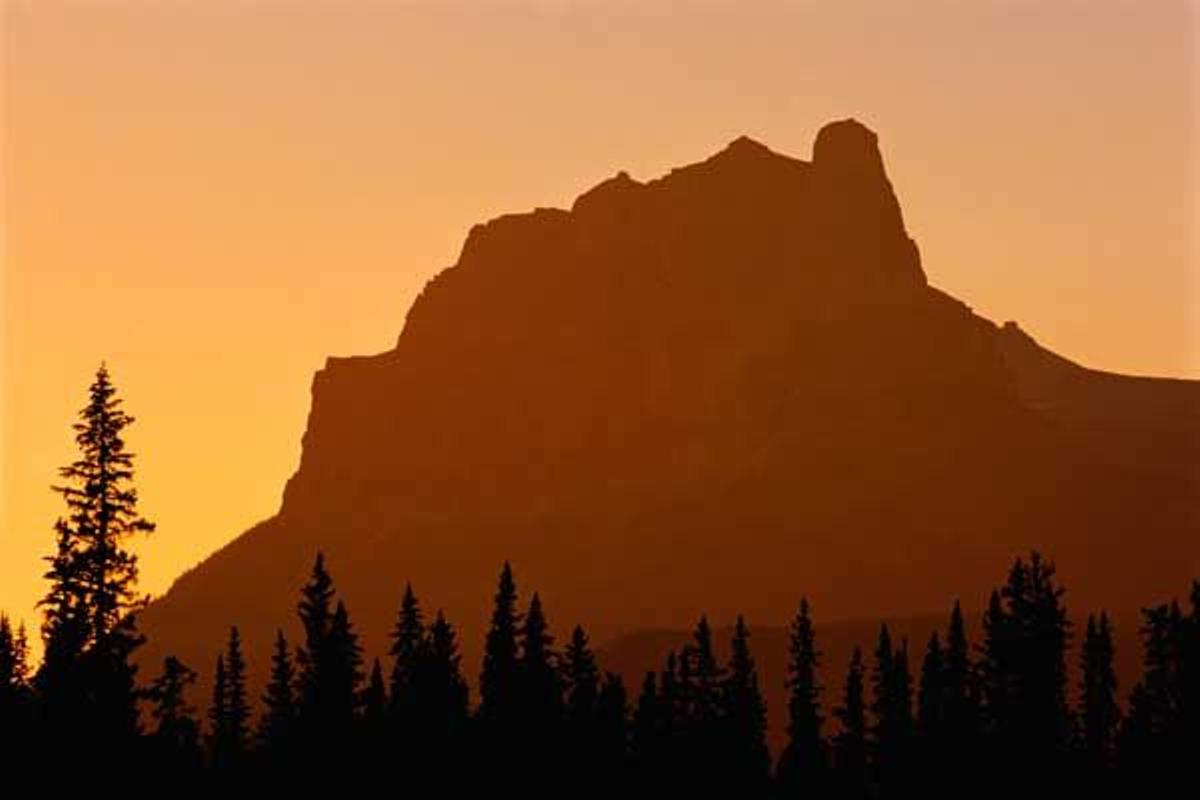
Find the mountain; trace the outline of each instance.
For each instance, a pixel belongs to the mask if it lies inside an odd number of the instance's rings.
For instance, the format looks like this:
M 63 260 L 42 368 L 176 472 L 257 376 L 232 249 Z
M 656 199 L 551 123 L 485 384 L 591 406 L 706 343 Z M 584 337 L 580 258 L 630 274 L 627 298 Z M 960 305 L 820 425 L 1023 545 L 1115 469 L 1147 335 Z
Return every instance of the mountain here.
M 977 609 L 1015 556 L 1036 547 L 1058 562 L 1072 609 L 1137 607 L 1183 591 L 1200 564 L 1200 383 L 1119 376 L 1088 370 L 1049 352 L 1011 323 L 999 327 L 926 281 L 917 246 L 908 235 L 873 132 L 849 119 L 824 126 L 806 163 L 742 137 L 709 159 L 643 184 L 622 173 L 581 195 L 571 207 L 503 216 L 471 229 L 457 264 L 436 275 L 413 304 L 394 349 L 375 356 L 331 359 L 315 378 L 301 465 L 287 485 L 280 510 L 183 576 L 143 616 L 149 664 L 168 652 L 205 666 L 234 622 L 261 664 L 276 625 L 294 625 L 297 591 L 320 548 L 370 650 L 380 653 L 405 581 L 462 629 L 466 670 L 473 676 L 497 574 L 504 559 L 512 561 L 521 591 L 539 589 L 559 636 L 581 621 L 599 641 L 641 629 L 687 629 L 702 610 L 721 623 L 740 610 L 755 624 L 783 624 L 803 592 L 826 621 L 945 611 L 954 596 Z

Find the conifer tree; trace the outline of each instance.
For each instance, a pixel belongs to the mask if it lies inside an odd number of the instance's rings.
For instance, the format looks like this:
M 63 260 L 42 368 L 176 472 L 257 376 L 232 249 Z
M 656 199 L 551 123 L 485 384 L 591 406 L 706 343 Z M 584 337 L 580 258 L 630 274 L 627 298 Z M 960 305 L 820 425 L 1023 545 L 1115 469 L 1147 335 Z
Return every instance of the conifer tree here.
M 930 637 L 922 664 L 918 693 L 917 712 L 917 726 L 923 747 L 927 749 L 938 749 L 944 736 L 946 691 L 945 680 L 946 674 L 945 653 L 936 630 Z
M 14 763 L 20 763 L 26 750 L 37 745 L 33 740 L 33 697 L 29 682 L 28 647 L 24 626 L 20 626 L 15 632 L 7 615 L 0 613 L 0 751 L 12 758 Z
M 943 707 L 946 739 L 970 748 L 976 734 L 977 712 L 974 688 L 972 684 L 974 668 L 970 659 L 968 642 L 960 603 L 956 599 L 947 631 L 942 681 L 944 694 Z
M 736 621 L 729 664 L 720 686 L 720 719 L 723 743 L 722 751 L 730 766 L 726 774 L 727 786 L 738 789 L 746 798 L 765 794 L 770 775 L 770 763 L 766 740 L 766 706 L 760 691 L 756 667 L 750 650 L 748 629 L 743 618 L 740 614 Z
M 833 711 L 841 727 L 834 740 L 834 762 L 842 795 L 856 800 L 865 796 L 867 789 L 867 729 L 864 693 L 864 673 L 862 651 L 856 647 L 853 652 L 844 686 L 842 704 Z
M 621 676 L 613 673 L 606 673 L 602 681 L 597 702 L 598 749 L 597 760 L 603 770 L 617 777 L 625 773 L 629 744 L 628 717 L 628 696 Z M 610 781 L 609 786 L 615 785 Z
M 567 719 L 570 726 L 578 731 L 590 726 L 594 718 L 600 690 L 600 680 L 599 671 L 586 634 L 582 626 L 577 625 L 574 629 L 569 643 L 564 653 L 563 666 L 563 677 Z
M 434 744 L 443 744 L 463 732 L 468 714 L 468 687 L 461 673 L 460 663 L 461 659 L 454 629 L 439 609 L 429 631 L 427 646 L 423 649 L 422 668 L 418 680 L 422 725 L 426 738 Z
M 197 674 L 172 655 L 164 659 L 162 673 L 151 683 L 146 692 L 153 704 L 152 713 L 156 725 L 153 736 L 157 751 L 155 765 L 166 774 L 197 769 L 199 762 L 199 726 L 195 718 L 195 708 L 187 701 L 186 692 L 196 682 Z
M 552 735 L 562 716 L 562 688 L 555 662 L 555 655 L 552 649 L 553 643 L 539 596 L 535 591 L 532 597 L 521 631 L 521 652 L 519 664 L 523 714 L 531 729 L 537 731 L 539 736 Z
M 85 727 L 95 744 L 79 749 L 83 758 L 95 757 L 104 748 L 117 748 L 138 732 L 135 681 L 136 668 L 130 657 L 143 640 L 137 630 L 134 614 L 145 602 L 136 592 L 138 561 L 128 548 L 128 541 L 137 534 L 153 532 L 155 526 L 138 513 L 138 493 L 132 484 L 134 455 L 126 450 L 124 431 L 135 420 L 124 411 L 107 369 L 102 364 L 89 390 L 89 400 L 73 427 L 80 457 L 59 471 L 63 484 L 53 487 L 66 503 L 67 515 L 56 522 L 56 553 L 48 559 L 50 588 L 43 600 L 45 656 L 37 681 L 52 728 L 78 738 Z
M 410 583 L 406 585 L 396 623 L 391 634 L 392 644 L 389 652 L 393 660 L 390 681 L 390 692 L 391 710 L 401 725 L 405 725 L 404 718 L 415 714 L 418 701 L 417 675 L 425 644 L 426 631 L 418 601 Z M 415 732 L 415 728 L 406 726 L 411 731 Z
M 250 712 L 246 684 L 246 664 L 242 653 L 238 628 L 234 626 L 230 631 L 225 660 L 227 731 L 226 747 L 228 755 L 234 760 L 240 760 L 245 754 L 248 739 Z
M 1116 677 L 1113 663 L 1114 651 L 1111 628 L 1107 614 L 1102 612 L 1098 622 L 1094 615 L 1089 615 L 1081 655 L 1082 680 L 1080 685 L 1082 746 L 1086 768 L 1093 774 L 1104 773 L 1112 764 L 1114 742 L 1120 718 L 1120 710 L 1116 698 Z
M 365 731 L 369 741 L 377 741 L 383 737 L 388 710 L 388 698 L 381 665 L 378 658 L 374 659 L 362 702 L 364 714 Z
M 517 595 L 511 566 L 506 561 L 501 573 L 489 629 L 486 638 L 480 685 L 481 702 L 479 712 L 481 718 L 488 724 L 506 724 L 512 722 L 518 712 L 518 655 L 517 634 L 522 620 L 517 611 Z
M 298 709 L 295 693 L 296 681 L 295 669 L 283 631 L 279 629 L 277 633 L 272 654 L 270 677 L 262 699 L 264 707 L 264 712 L 259 722 L 258 741 L 263 750 L 273 756 L 286 752 L 292 743 L 296 732 Z
M 797 796 L 806 792 L 821 796 L 828 791 L 828 762 L 822 736 L 823 719 L 820 708 L 820 686 L 817 681 L 820 653 L 816 647 L 814 630 L 806 597 L 802 598 L 799 608 L 790 625 L 788 673 L 786 687 L 789 693 L 788 706 L 787 741 L 777 768 L 777 780 L 782 796 Z
M 207 714 L 209 721 L 209 731 L 208 738 L 210 759 L 214 766 L 223 767 L 229 763 L 229 711 L 227 678 L 224 653 L 217 656 L 215 668 L 211 703 Z
M 657 782 L 657 774 L 663 754 L 662 713 L 656 675 L 653 671 L 647 671 L 644 677 L 633 714 L 631 736 L 631 746 L 633 762 L 633 773 L 639 786 L 655 786 Z

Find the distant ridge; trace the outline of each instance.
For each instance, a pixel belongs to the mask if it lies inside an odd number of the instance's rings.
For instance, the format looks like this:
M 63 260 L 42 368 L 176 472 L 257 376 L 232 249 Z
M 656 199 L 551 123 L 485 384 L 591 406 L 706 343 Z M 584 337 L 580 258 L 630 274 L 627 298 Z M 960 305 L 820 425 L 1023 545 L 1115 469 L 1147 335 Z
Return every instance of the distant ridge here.
M 559 637 L 580 621 L 600 640 L 647 628 L 686 629 L 703 610 L 721 623 L 740 610 L 757 624 L 782 624 L 803 592 L 824 621 L 944 611 L 954 596 L 977 608 L 1015 555 L 1036 547 L 1058 560 L 1070 607 L 1135 608 L 1181 590 L 1200 565 L 1200 383 L 1115 376 L 1084 369 L 1045 350 L 1015 326 L 998 327 L 928 283 L 871 130 L 845 119 L 818 132 L 812 162 L 789 158 L 743 136 L 710 158 L 642 184 L 622 172 L 581 195 L 571 208 L 507 215 L 471 229 L 457 264 L 432 279 L 411 308 L 394 350 L 368 357 L 331 359 L 316 376 L 300 468 L 287 484 L 281 509 L 186 574 L 143 617 L 151 663 L 169 652 L 203 665 L 235 622 L 260 663 L 276 625 L 293 624 L 297 588 L 321 548 L 370 651 L 380 652 L 405 579 L 462 629 L 468 674 L 474 672 L 494 578 L 503 559 L 512 560 L 521 592 L 539 589 Z

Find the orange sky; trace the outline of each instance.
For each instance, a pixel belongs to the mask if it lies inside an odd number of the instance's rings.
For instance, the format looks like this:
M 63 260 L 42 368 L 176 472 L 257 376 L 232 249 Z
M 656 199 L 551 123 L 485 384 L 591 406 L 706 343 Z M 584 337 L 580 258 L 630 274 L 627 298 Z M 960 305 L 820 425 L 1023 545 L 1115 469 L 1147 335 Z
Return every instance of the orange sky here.
M 297 464 L 312 374 L 329 354 L 372 353 L 391 347 L 414 293 L 439 269 L 452 263 L 469 225 L 500 213 L 569 203 L 576 194 L 623 168 L 642 180 L 707 156 L 743 132 L 805 159 L 818 126 L 833 118 L 856 115 L 879 133 L 891 176 L 931 280 L 995 320 L 1016 319 L 1047 346 L 1091 366 L 1137 373 L 1200 377 L 1200 237 L 1197 233 L 1197 1 L 818 2 L 549 0 L 268 1 L 210 0 L 4 0 L 2 438 L 0 442 L 0 607 L 31 621 L 59 501 L 47 488 L 72 453 L 70 425 L 98 361 L 105 358 L 138 423 L 131 431 L 145 510 L 160 529 L 142 551 L 144 589 L 161 593 L 177 573 L 277 508 L 283 484 Z

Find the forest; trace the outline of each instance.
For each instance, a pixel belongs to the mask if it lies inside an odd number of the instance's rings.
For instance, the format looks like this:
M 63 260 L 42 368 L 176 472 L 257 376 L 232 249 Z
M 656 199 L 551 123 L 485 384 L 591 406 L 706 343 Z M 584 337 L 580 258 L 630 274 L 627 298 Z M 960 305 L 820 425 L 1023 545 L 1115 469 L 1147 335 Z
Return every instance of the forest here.
M 1116 684 L 1112 625 L 1105 611 L 1089 614 L 1083 631 L 1073 630 L 1053 563 L 1036 552 L 1014 560 L 982 614 L 978 641 L 968 640 L 964 608 L 952 602 L 945 626 L 924 644 L 893 640 L 886 625 L 845 664 L 823 663 L 818 626 L 800 585 L 790 631 L 786 708 L 769 709 L 786 727 L 786 742 L 778 753 L 767 747 L 767 717 L 748 625 L 739 616 L 726 660 L 717 660 L 710 621 L 700 616 L 688 645 L 663 655 L 662 666 L 631 685 L 602 667 L 582 626 L 557 639 L 536 591 L 523 603 L 510 565 L 501 570 L 476 682 L 461 660 L 455 626 L 439 611 L 428 613 L 411 586 L 404 587 L 387 654 L 367 655 L 321 553 L 296 598 L 301 640 L 288 642 L 281 624 L 271 653 L 253 654 L 270 677 L 261 698 L 248 695 L 248 660 L 235 625 L 224 642 L 213 642 L 214 664 L 190 665 L 168 656 L 153 675 L 140 676 L 134 655 L 145 640 L 138 630 L 137 560 L 127 542 L 155 528 L 138 513 L 133 464 L 121 433 L 131 423 L 103 366 L 75 428 L 80 458 L 61 470 L 59 491 L 68 510 L 55 526 L 42 611 L 40 665 L 32 665 L 26 629 L 0 614 L 0 759 L 36 768 L 53 784 L 155 781 L 165 790 L 237 791 L 251 787 L 368 785 L 418 795 L 424 790 L 519 796 L 945 797 L 1145 795 L 1193 780 L 1194 757 L 1200 753 L 1200 581 L 1193 582 L 1183 604 L 1173 599 L 1141 610 L 1142 675 L 1127 691 Z M 211 697 L 191 697 L 198 669 L 212 669 Z M 821 685 L 821 674 L 841 676 L 833 685 Z

